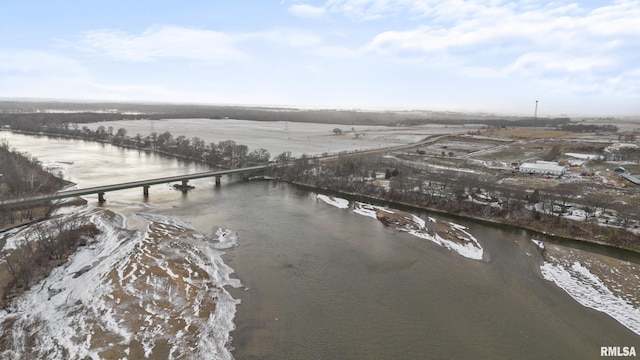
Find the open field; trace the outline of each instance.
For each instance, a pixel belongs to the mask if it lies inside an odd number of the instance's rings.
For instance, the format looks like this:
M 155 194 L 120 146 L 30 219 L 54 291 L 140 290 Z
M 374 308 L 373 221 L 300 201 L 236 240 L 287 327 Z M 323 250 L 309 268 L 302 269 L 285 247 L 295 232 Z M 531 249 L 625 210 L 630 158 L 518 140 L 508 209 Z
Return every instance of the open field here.
M 640 186 L 623 179 L 617 169 L 624 166 L 627 174 L 640 176 L 640 150 L 632 143 L 620 148 L 617 134 L 597 135 L 593 133 L 574 133 L 563 131 L 513 128 L 499 131 L 483 130 L 481 135 L 459 134 L 440 138 L 430 143 L 391 152 L 388 156 L 415 170 L 412 176 L 417 182 L 421 177 L 434 178 L 457 179 L 448 186 L 461 187 L 469 195 L 496 199 L 505 188 L 530 194 L 536 191 L 547 194 L 550 202 L 546 211 L 556 211 L 557 204 L 566 202 L 569 206 L 562 214 L 574 220 L 621 225 L 640 224 L 636 209 L 640 208 Z M 566 173 L 561 176 L 552 176 L 545 174 L 525 174 L 517 169 L 524 162 L 533 163 L 544 160 L 556 163 L 566 168 Z
M 224 141 L 230 139 L 240 144 L 246 145 L 251 149 L 265 148 L 273 157 L 285 151 L 291 151 L 293 156 L 308 155 L 318 155 L 325 153 L 382 148 L 417 142 L 433 134 L 458 134 L 479 129 L 480 125 L 471 126 L 455 125 L 387 126 L 327 124 L 278 121 L 272 122 L 226 119 L 167 119 L 163 120 L 133 120 L 111 121 L 86 124 L 90 129 L 94 130 L 101 126 L 114 129 L 124 128 L 131 137 L 139 134 L 144 137 L 154 132 L 158 134 L 168 131 L 176 138 L 182 135 L 188 139 L 198 137 L 207 143 Z M 341 134 L 334 133 L 334 129 L 341 129 Z
M 569 136 L 575 134 L 568 131 L 554 130 L 550 130 L 531 128 L 511 128 L 497 131 L 493 134 L 496 136 L 508 137 L 523 138 L 533 139 L 552 138 L 559 138 Z

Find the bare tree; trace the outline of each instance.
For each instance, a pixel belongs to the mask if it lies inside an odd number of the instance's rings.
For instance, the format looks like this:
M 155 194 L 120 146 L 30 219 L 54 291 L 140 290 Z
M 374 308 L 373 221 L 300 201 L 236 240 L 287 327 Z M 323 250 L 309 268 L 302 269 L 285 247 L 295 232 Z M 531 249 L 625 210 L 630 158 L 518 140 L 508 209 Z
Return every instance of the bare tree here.
M 551 190 L 555 192 L 557 199 L 561 201 L 561 206 L 562 208 L 560 212 L 557 213 L 559 217 L 567 206 L 568 201 L 576 195 L 576 188 L 575 184 L 566 183 L 562 183 L 557 185 L 556 187 Z
M 607 208 L 613 204 L 613 199 L 611 196 L 604 194 L 587 194 L 583 199 L 583 201 L 586 206 L 584 209 L 585 211 L 585 221 L 589 219 L 589 216 L 596 217 L 599 210 L 603 211 Z

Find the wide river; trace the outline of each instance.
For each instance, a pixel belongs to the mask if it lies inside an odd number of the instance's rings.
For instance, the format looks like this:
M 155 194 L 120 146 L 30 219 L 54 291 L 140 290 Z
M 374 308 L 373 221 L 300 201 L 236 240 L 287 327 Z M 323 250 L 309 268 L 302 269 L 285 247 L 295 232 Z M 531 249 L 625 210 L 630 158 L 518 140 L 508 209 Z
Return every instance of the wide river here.
M 134 213 L 141 212 L 178 218 L 210 237 L 218 226 L 237 231 L 238 245 L 226 251 L 223 258 L 243 287 L 227 290 L 241 303 L 237 306 L 231 344 L 236 359 L 471 359 L 490 358 L 533 359 L 589 359 L 600 357 L 601 346 L 632 346 L 640 352 L 640 335 L 631 330 L 638 320 L 637 307 L 622 307 L 622 316 L 631 317 L 631 326 L 625 326 L 608 314 L 582 305 L 555 283 L 546 279 L 541 270 L 544 261 L 530 234 L 519 230 L 509 230 L 453 219 L 467 228 L 485 250 L 483 260 L 473 260 L 426 240 L 384 225 L 375 219 L 327 204 L 315 194 L 291 185 L 268 181 L 245 183 L 224 179 L 221 188 L 214 188 L 212 178 L 189 182 L 197 188 L 184 195 L 162 184 L 152 187 L 148 199 L 143 199 L 142 188 L 106 193 L 107 202 L 103 206 L 128 217 L 131 229 L 143 223 Z M 205 166 L 154 154 L 84 141 L 31 136 L 2 132 L 0 136 L 20 151 L 29 152 L 47 166 L 58 166 L 67 179 L 82 187 L 207 170 Z M 573 254 L 584 263 L 601 262 L 611 264 L 613 273 L 623 264 L 632 284 L 625 296 L 638 296 L 638 258 L 616 252 L 608 253 L 587 247 L 583 250 L 568 248 L 562 251 Z M 97 197 L 87 196 L 90 206 L 98 206 Z M 413 211 L 423 218 L 435 215 Z

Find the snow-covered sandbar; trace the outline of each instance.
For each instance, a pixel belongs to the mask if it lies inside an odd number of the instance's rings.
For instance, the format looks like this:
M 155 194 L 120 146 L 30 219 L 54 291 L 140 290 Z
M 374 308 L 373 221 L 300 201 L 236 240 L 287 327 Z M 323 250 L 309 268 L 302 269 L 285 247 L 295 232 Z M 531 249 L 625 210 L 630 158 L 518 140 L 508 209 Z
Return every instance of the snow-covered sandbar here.
M 82 218 L 95 224 L 101 233 L 76 251 L 65 264 L 54 269 L 48 277 L 11 302 L 7 311 L 0 310 L 0 334 L 5 341 L 0 353 L 0 358 L 93 359 L 112 358 L 116 359 L 169 358 L 203 358 L 232 359 L 229 333 L 236 328 L 233 321 L 239 300 L 233 299 L 224 287 L 240 287 L 240 280 L 230 278 L 233 270 L 222 261 L 222 250 L 236 244 L 235 232 L 219 228 L 213 240 L 178 219 L 161 215 L 138 214 L 147 224 L 146 229 L 133 231 L 125 228 L 126 223 L 123 217 L 108 210 L 87 208 Z
M 540 268 L 542 276 L 547 280 L 551 281 L 568 293 L 572 298 L 582 305 L 605 313 L 640 336 L 640 265 L 602 255 L 593 254 L 574 250 L 557 245 L 545 243 L 537 240 L 532 240 L 539 248 L 544 260 Z
M 461 225 L 445 221 L 436 222 L 436 219 L 430 217 L 426 220 L 412 214 L 398 210 L 359 202 L 354 202 L 352 209 L 353 213 L 372 218 L 378 220 L 399 230 L 420 238 L 428 240 L 470 259 L 483 260 L 483 249 L 477 240 L 469 233 L 467 228 Z M 317 198 L 328 204 L 341 209 L 348 209 L 351 203 L 345 199 L 318 194 Z
M 317 198 L 326 203 L 341 209 L 347 209 L 349 206 L 349 201 L 345 199 L 327 196 L 328 195 L 319 194 L 318 193 Z

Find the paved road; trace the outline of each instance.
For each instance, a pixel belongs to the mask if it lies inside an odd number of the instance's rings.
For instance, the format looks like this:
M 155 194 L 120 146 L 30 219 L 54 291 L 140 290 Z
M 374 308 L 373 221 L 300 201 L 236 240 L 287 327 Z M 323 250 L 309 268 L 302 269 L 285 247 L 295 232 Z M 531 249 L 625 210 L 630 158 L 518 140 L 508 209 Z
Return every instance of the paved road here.
M 358 152 L 349 152 L 341 154 L 325 156 L 318 159 L 321 161 L 329 161 L 336 160 L 342 156 L 356 156 L 369 155 L 401 150 L 415 148 L 413 147 L 434 143 L 442 139 L 453 135 L 451 134 L 444 134 L 442 135 L 435 135 L 429 136 L 422 140 L 417 142 L 412 143 L 373 149 L 357 151 Z

